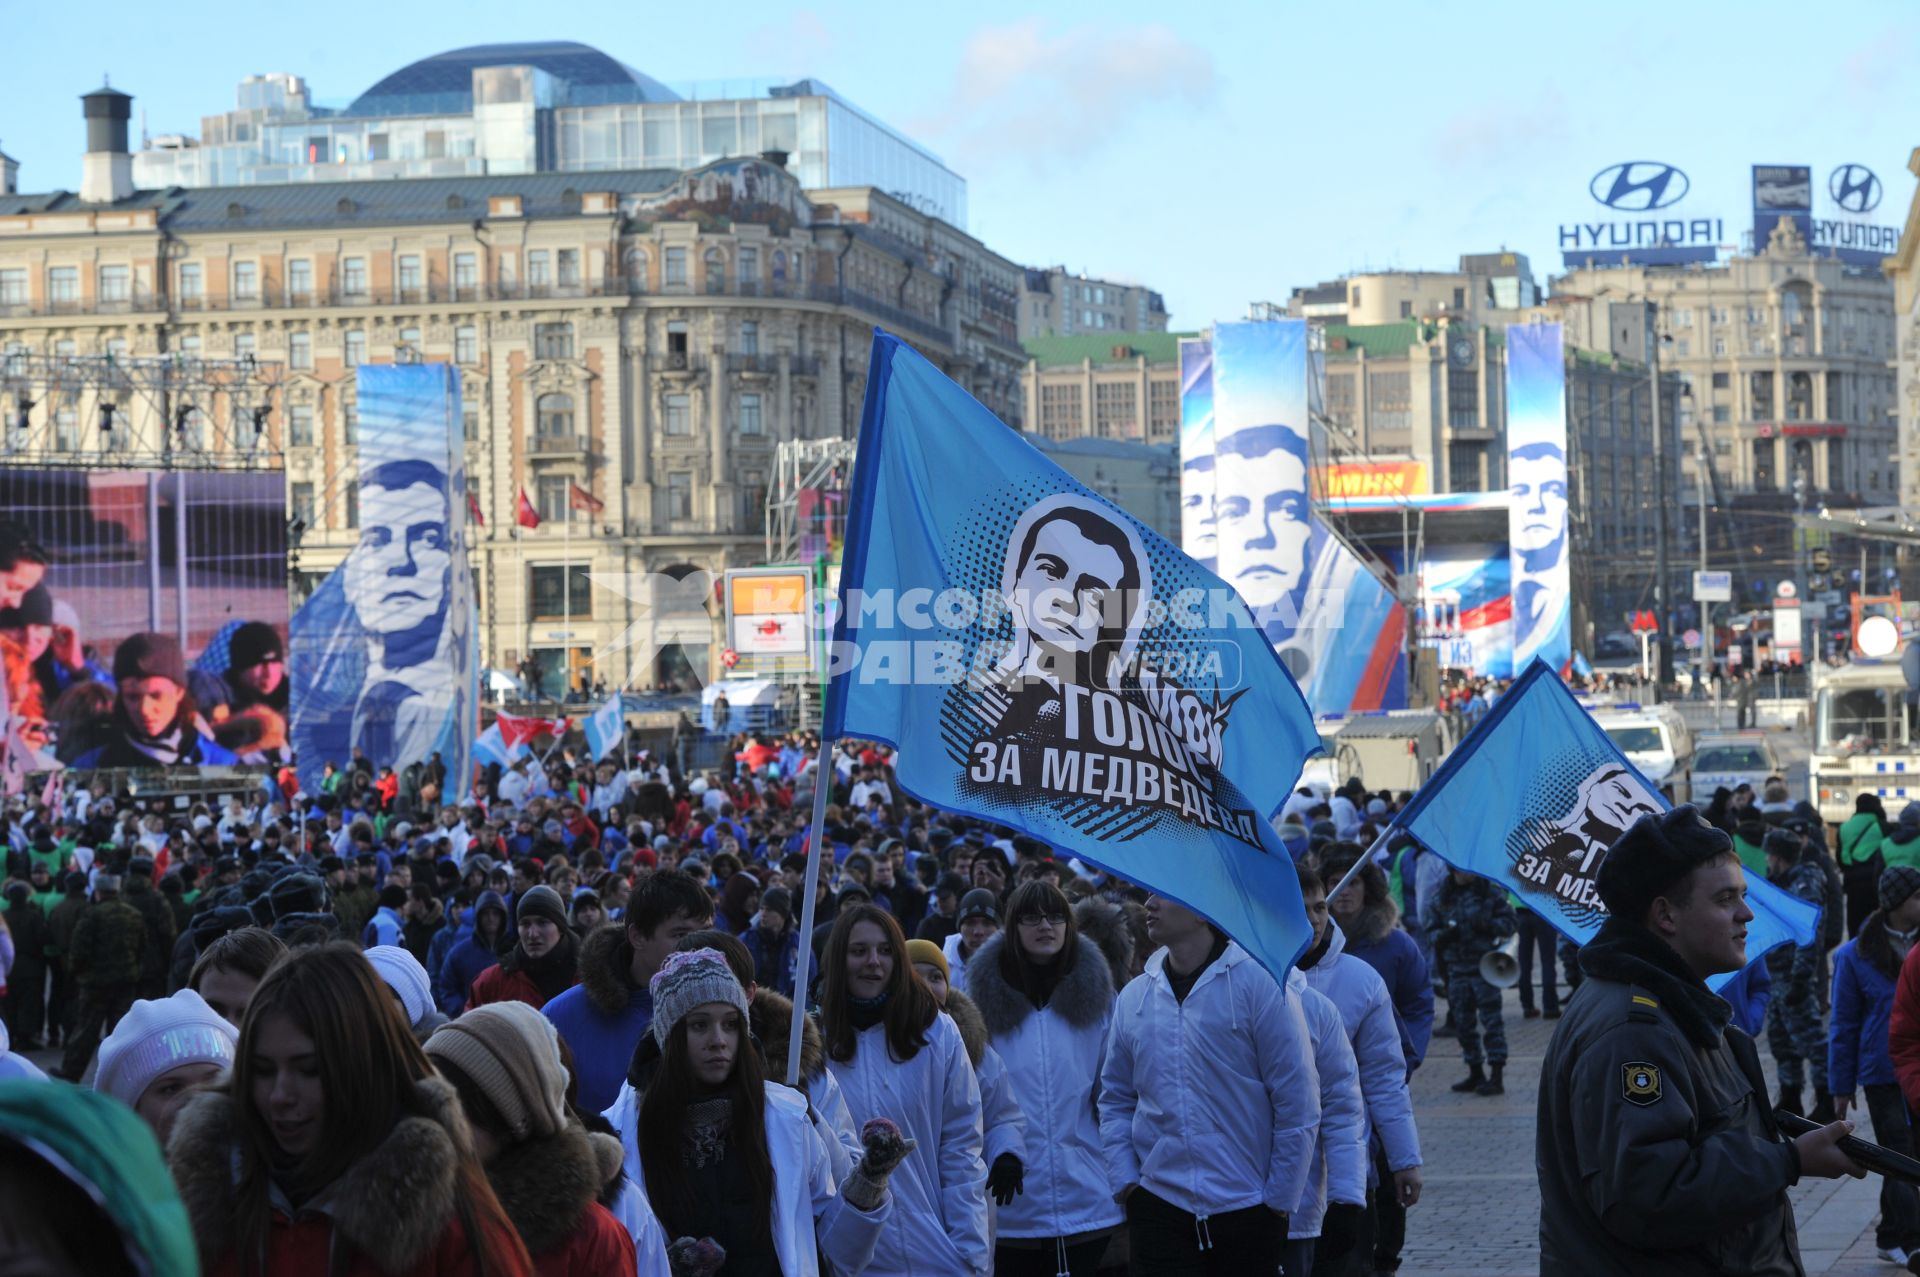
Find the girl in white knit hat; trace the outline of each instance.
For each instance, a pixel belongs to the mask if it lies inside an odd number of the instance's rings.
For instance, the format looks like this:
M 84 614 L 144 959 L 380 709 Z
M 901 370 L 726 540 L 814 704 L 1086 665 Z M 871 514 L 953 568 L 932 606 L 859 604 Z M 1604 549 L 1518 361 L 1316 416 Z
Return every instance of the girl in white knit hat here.
M 220 1079 L 232 1065 L 238 1031 L 213 1011 L 198 993 L 184 988 L 167 998 L 135 1001 L 100 1047 L 93 1089 L 124 1101 L 152 1128 L 163 1148 L 170 1136 L 176 1114 L 199 1089 Z

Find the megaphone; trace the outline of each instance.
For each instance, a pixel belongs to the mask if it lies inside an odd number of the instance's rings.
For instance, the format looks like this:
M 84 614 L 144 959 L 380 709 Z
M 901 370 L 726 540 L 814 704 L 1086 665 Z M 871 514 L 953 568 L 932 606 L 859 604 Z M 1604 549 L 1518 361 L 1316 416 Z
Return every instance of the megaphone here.
M 1513 987 L 1519 982 L 1520 972 L 1518 957 L 1520 938 L 1517 934 L 1483 956 L 1479 963 L 1479 975 L 1490 984 L 1501 989 Z

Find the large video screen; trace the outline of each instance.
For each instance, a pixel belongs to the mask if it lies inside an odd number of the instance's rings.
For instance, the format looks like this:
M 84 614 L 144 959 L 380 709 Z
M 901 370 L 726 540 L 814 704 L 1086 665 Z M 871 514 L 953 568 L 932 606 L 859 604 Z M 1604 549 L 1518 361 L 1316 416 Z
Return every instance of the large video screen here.
M 46 567 L 0 574 L 0 665 L 5 666 L 1 699 L 10 728 L 0 734 L 9 771 L 277 766 L 287 760 L 287 530 L 284 478 L 279 471 L 227 473 L 164 471 L 82 471 L 0 467 L 0 539 L 27 540 Z

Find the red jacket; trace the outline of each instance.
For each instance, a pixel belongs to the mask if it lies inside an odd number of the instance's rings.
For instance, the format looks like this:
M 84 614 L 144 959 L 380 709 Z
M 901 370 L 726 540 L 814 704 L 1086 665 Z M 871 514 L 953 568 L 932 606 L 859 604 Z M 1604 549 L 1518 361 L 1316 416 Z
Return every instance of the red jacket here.
M 471 984 L 466 1004 L 467 1009 L 493 1002 L 517 1001 L 526 1003 L 537 1009 L 543 1008 L 547 1001 L 532 978 L 523 971 L 508 972 L 498 963 L 482 972 Z
M 534 1257 L 534 1270 L 541 1277 L 636 1277 L 637 1267 L 635 1243 L 626 1230 L 605 1208 L 594 1202 L 589 1206 L 586 1216 L 560 1247 Z
M 1920 1107 L 1920 966 L 1916 965 L 1915 956 L 1920 953 L 1920 944 L 1910 952 L 1900 968 L 1891 1015 L 1889 1038 L 1889 1052 L 1899 1084 L 1909 1108 Z

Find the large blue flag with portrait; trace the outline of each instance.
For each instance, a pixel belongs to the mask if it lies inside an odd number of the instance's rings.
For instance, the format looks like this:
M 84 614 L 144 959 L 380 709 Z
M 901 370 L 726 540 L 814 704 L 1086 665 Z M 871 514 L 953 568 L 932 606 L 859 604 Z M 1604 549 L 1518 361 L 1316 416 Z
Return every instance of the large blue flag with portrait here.
M 437 752 L 448 771 L 448 803 L 464 796 L 470 784 L 478 699 L 477 625 L 467 553 L 467 510 L 458 369 L 442 364 L 363 366 L 357 372 L 358 425 L 355 541 L 342 564 L 331 572 L 292 619 L 290 627 L 290 735 L 303 788 L 317 790 L 326 762 L 345 767 L 356 745 L 376 767 L 426 762 Z
M 1669 809 L 1667 800 L 1640 775 L 1548 665 L 1536 659 L 1395 820 L 1396 824 L 1448 863 L 1494 881 L 1576 943 L 1590 940 L 1608 916 L 1595 884 L 1606 850 L 1639 816 Z M 1762 879 L 1749 876 L 1747 901 L 1755 916 L 1748 928 L 1748 962 L 1785 943 L 1809 944 L 1817 933 L 1819 910 Z M 1726 973 L 1707 982 L 1717 989 L 1736 973 Z
M 1219 580 L 1150 529 L 1071 478 L 918 354 L 889 335 L 875 333 L 854 479 L 826 713 L 829 735 L 882 740 L 897 747 L 899 783 L 924 802 L 1013 828 L 1188 906 L 1216 923 L 1281 978 L 1309 939 L 1294 864 L 1268 822 L 1319 742 L 1307 704 L 1241 600 Z

